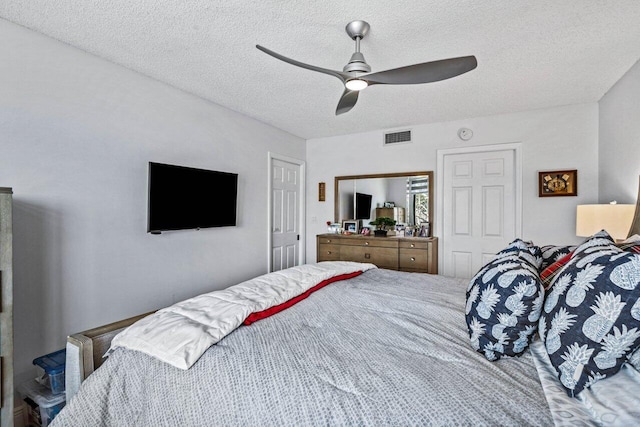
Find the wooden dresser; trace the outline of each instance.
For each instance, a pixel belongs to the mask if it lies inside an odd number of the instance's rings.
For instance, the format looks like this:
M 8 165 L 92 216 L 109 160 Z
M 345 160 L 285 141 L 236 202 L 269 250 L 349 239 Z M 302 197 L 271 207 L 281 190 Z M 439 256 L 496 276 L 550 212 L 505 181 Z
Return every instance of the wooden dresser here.
M 438 268 L 437 248 L 438 244 L 437 238 L 433 237 L 428 238 L 408 237 L 379 237 L 355 235 L 322 234 L 317 236 L 317 261 L 351 261 L 372 263 L 381 268 L 404 271 L 437 274 Z

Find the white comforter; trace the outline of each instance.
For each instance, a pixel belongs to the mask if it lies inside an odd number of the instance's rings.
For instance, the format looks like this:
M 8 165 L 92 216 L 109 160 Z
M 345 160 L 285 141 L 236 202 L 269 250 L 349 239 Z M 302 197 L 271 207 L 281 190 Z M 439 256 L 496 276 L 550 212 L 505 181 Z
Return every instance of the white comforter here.
M 261 276 L 228 288 L 194 297 L 159 311 L 137 322 L 114 338 L 108 353 L 119 347 L 140 351 L 181 369 L 189 369 L 211 345 L 215 344 L 242 324 L 247 317 L 252 313 L 264 310 L 287 301 L 303 293 L 320 282 L 336 276 L 376 268 L 374 264 L 368 264 L 349 262 L 325 262 L 304 265 Z

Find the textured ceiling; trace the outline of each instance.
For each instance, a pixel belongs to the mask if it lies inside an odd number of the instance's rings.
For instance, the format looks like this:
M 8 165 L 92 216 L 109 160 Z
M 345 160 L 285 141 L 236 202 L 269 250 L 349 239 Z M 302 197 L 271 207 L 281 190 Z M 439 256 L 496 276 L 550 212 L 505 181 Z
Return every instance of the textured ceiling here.
M 1 0 L 1 17 L 307 139 L 379 129 L 392 129 L 412 124 L 429 123 L 568 104 L 597 101 L 640 57 L 640 1 L 636 0 L 495 0 L 349 1 L 328 0 L 320 2 L 287 1 L 191 0 Z M 344 87 L 336 78 L 285 64 L 255 49 L 257 43 L 288 57 L 325 68 L 341 70 L 354 50 L 354 43 L 344 32 L 345 25 L 356 18 L 368 21 L 372 28 L 360 46 L 373 72 L 422 62 L 473 54 L 478 58 L 478 69 L 462 76 L 431 84 L 404 86 L 373 86 L 362 92 L 357 105 L 349 113 L 335 117 L 335 107 Z

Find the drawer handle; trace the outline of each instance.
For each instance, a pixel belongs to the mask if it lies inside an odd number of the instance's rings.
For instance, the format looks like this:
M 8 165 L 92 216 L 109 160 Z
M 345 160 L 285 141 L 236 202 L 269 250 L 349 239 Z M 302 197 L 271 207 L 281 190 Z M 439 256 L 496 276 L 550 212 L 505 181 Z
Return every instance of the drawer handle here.
M 370 257 L 371 257 L 369 253 L 365 253 L 364 257 L 366 258 L 364 259 L 370 259 Z
M 327 255 L 331 255 L 333 253 L 331 251 L 327 251 Z
M 411 257 L 410 259 L 411 261 L 415 261 L 416 260 L 415 257 Z
M 416 247 L 414 246 L 416 245 L 412 243 L 410 246 L 412 248 Z
M 326 243 L 331 243 L 331 240 L 329 239 L 327 239 Z
M 365 245 L 368 246 L 369 244 L 369 242 L 365 242 Z

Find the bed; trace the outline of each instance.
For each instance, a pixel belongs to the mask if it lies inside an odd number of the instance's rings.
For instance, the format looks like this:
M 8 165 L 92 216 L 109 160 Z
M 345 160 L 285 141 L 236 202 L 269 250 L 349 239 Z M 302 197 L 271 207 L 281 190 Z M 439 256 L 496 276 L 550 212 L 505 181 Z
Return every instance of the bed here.
M 99 368 L 101 354 L 115 332 L 134 321 L 126 321 L 70 338 L 86 350 L 95 342 L 100 350 L 89 356 L 81 351 L 74 356 L 82 368 L 76 379 L 88 376 L 54 422 L 53 426 L 103 425 L 116 426 L 145 425 L 513 425 L 623 425 L 640 421 L 640 372 L 627 362 L 614 377 L 595 383 L 576 398 L 569 397 L 558 381 L 543 342 L 536 338 L 519 357 L 505 357 L 492 362 L 470 345 L 470 333 L 464 321 L 470 281 L 418 273 L 409 273 L 364 267 L 361 275 L 329 284 L 283 311 L 247 326 L 240 326 L 209 346 L 188 369 L 182 369 L 139 351 L 121 347 L 115 349 Z M 630 234 L 640 234 L 638 211 Z

